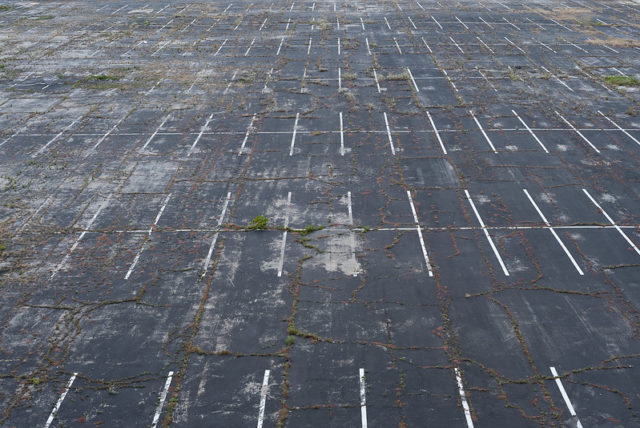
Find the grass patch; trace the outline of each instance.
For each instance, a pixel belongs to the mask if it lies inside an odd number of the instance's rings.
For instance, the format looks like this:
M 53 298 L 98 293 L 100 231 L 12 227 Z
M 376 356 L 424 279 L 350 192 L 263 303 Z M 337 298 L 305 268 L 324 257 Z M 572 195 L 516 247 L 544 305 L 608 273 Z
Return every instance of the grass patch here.
M 258 215 L 251 221 L 247 227 L 247 229 L 252 230 L 264 230 L 267 226 L 269 219 L 266 217 L 262 215 Z
M 88 76 L 85 80 L 106 81 L 116 81 L 121 80 L 119 76 L 104 74 L 100 74 L 98 75 L 92 75 Z
M 612 85 L 623 86 L 633 87 L 640 86 L 640 80 L 633 77 L 627 76 L 621 76 L 615 75 L 617 76 L 605 76 L 604 81 Z
M 7 5 L 0 5 L 0 12 L 3 12 L 11 10 L 9 9 L 11 8 Z

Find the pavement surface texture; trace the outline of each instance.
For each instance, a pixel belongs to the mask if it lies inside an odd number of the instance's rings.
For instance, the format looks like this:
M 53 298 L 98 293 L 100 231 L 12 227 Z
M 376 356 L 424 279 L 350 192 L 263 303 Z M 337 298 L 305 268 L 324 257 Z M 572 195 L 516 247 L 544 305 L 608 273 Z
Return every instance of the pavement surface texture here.
M 0 11 L 0 425 L 10 427 L 425 427 L 636 427 L 640 425 L 640 2 L 627 0 L 479 1 L 462 0 L 129 2 L 119 1 L 3 1 Z

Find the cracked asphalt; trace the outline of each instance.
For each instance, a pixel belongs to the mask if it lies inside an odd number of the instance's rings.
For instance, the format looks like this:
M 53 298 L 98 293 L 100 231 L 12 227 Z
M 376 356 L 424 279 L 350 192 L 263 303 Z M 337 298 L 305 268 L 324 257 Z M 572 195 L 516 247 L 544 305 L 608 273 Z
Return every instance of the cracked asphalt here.
M 640 425 L 640 172 L 640 3 L 631 0 L 485 1 L 455 0 L 341 1 L 3 1 L 0 12 L 0 425 L 9 427 L 136 426 L 315 427 L 632 427 Z

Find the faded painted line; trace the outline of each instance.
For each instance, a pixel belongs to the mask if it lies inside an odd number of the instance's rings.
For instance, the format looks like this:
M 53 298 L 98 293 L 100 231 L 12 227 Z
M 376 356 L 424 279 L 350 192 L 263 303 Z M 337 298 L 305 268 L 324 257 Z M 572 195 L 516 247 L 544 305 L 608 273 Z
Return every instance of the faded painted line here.
M 555 112 L 567 125 L 571 127 L 571 129 L 577 133 L 584 141 L 588 143 L 589 146 L 593 148 L 595 152 L 599 154 L 601 153 L 599 149 L 593 144 L 577 129 L 565 118 L 558 112 L 556 110 Z
M 469 406 L 461 376 L 459 369 L 456 366 L 454 369 L 457 383 L 460 397 L 464 412 L 468 428 L 473 428 L 474 426 Z
M 442 150 L 445 155 L 447 154 L 447 151 L 442 141 L 439 133 L 431 116 L 429 112 L 427 110 L 427 116 L 434 131 L 437 138 L 439 144 Z
M 391 132 L 388 121 L 386 112 L 383 113 L 386 127 L 387 134 L 392 154 L 393 155 L 395 156 L 395 150 L 394 146 Z
M 242 144 L 238 152 L 238 156 L 244 153 L 246 143 L 247 143 L 249 136 L 252 130 L 254 130 L 253 125 L 254 122 L 256 117 L 256 114 L 254 113 L 246 131 Z
M 547 227 L 570 260 L 580 275 L 584 275 L 584 273 L 577 263 L 576 261 L 565 245 L 557 234 L 544 215 L 527 190 L 523 188 L 523 191 Z
M 205 123 L 200 132 L 191 146 L 186 156 L 190 156 L 207 128 L 214 115 L 214 113 L 212 113 L 208 118 Z
M 359 371 L 360 395 L 361 420 L 361 428 L 367 428 L 367 420 L 366 397 L 366 389 L 365 372 L 364 368 L 360 368 Z
M 84 231 L 81 233 L 72 246 L 67 252 L 63 259 L 54 270 L 51 275 L 52 279 L 58 272 L 63 269 L 66 264 L 68 259 L 77 247 L 87 232 L 86 230 L 90 230 L 92 225 L 102 210 L 109 204 L 112 194 L 109 194 L 106 200 L 101 204 L 92 217 L 88 223 Z
M 531 129 L 524 121 L 515 111 L 516 110 L 512 110 L 513 113 L 527 130 L 533 137 L 543 149 L 546 153 L 550 153 L 546 147 L 539 139 L 536 135 Z
M 425 263 L 427 267 L 429 276 L 433 278 L 433 274 L 430 261 L 428 255 L 422 232 L 417 214 L 410 191 L 407 189 L 407 195 L 409 200 L 412 213 L 414 220 L 416 230 L 418 234 Z
M 203 262 L 203 266 L 201 275 L 201 278 L 205 276 L 207 272 L 213 253 L 218 237 L 219 233 L 217 230 L 214 235 L 207 254 Z M 218 229 L 222 225 L 227 208 L 232 194 L 228 192 L 225 200 L 221 214 L 218 220 Z
M 502 269 L 505 276 L 509 276 L 509 273 L 496 247 L 487 230 L 487 228 L 475 206 L 474 202 L 473 202 L 467 189 L 464 189 L 464 191 L 468 201 L 469 202 L 482 229 Z
M 420 91 L 411 72 L 411 71 L 407 66 L 407 70 L 414 87 L 417 93 L 418 92 Z
M 129 279 L 130 276 L 138 262 L 141 255 L 145 248 L 149 238 L 151 235 L 162 215 L 171 197 L 171 192 L 165 199 L 152 225 L 147 232 L 147 237 L 141 246 L 136 255 L 128 271 L 125 276 L 125 280 Z
M 150 428 L 156 428 L 160 417 L 161 412 L 169 390 L 174 372 L 170 371 L 168 374 L 164 387 L 159 397 L 159 402 L 155 412 L 153 420 Z
M 133 110 L 132 110 L 128 112 L 122 117 L 122 118 L 117 121 L 109 131 L 102 136 L 99 140 L 85 155 L 85 157 L 89 155 L 91 153 L 106 139 Z
M 284 226 L 285 230 L 283 231 L 281 249 L 280 254 L 280 258 L 277 276 L 280 277 L 282 276 L 284 261 L 286 244 L 287 234 L 287 229 L 289 225 L 289 215 L 291 204 L 291 192 L 288 192 L 287 199 L 287 204 L 285 210 L 285 221 Z
M 291 143 L 290 149 L 289 156 L 292 156 L 293 154 L 295 142 L 296 135 L 297 131 L 297 127 L 299 119 L 299 113 L 296 113 L 296 118 L 294 124 Z
M 30 156 L 34 158 L 39 155 L 43 152 L 54 142 L 69 129 L 79 121 L 82 117 L 83 116 L 80 116 L 67 126 L 55 136 L 36 152 Z
M 557 386 L 570 413 L 576 420 L 576 428 L 582 428 L 582 425 L 569 398 L 556 370 L 555 367 L 550 367 L 550 370 L 553 376 Z
M 599 110 L 597 112 L 600 114 L 616 127 L 618 129 L 640 146 L 640 141 L 627 132 L 626 130 L 621 127 L 615 122 L 611 119 L 605 115 Z
M 339 113 L 340 131 L 340 152 L 341 156 L 344 156 L 345 152 L 344 141 L 343 122 L 343 113 L 341 112 Z
M 492 142 L 489 138 L 485 131 L 478 120 L 475 116 L 472 111 L 469 111 L 470 114 L 480 130 L 486 140 L 495 154 L 497 151 Z
M 270 370 L 265 370 L 261 391 L 261 395 L 259 409 L 257 428 L 262 428 L 264 420 L 265 409 L 266 403 L 266 398 L 268 393 L 269 387 L 269 382 Z
M 589 193 L 586 189 L 582 188 L 583 191 L 592 202 L 600 211 L 607 219 L 611 224 L 620 234 L 635 251 L 640 256 L 640 250 L 635 244 L 624 232 L 613 220 L 606 212 L 596 201 Z
M 76 378 L 78 373 L 74 373 L 71 377 L 65 387 L 57 402 L 49 416 L 43 428 L 49 428 L 55 417 L 56 417 L 61 405 L 65 398 L 68 392 Z
M 154 132 L 145 143 L 141 149 L 141 150 L 145 150 L 146 148 L 166 122 L 170 117 L 172 113 L 169 113 L 164 119 Z

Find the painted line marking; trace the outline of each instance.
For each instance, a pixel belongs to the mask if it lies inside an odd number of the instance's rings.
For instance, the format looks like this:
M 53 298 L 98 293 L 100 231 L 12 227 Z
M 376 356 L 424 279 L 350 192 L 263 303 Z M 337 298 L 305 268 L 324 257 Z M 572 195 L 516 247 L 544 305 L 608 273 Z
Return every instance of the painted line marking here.
M 338 78 L 339 88 L 339 92 L 342 88 L 341 81 L 341 69 L 339 66 L 338 71 Z
M 505 40 L 521 52 L 525 55 L 526 55 L 526 52 L 523 50 L 513 42 L 509 39 L 506 37 L 504 37 Z
M 281 41 L 277 50 L 276 56 L 278 56 L 280 53 L 283 43 L 285 39 L 284 35 L 281 39 Z
M 341 156 L 344 156 L 345 152 L 344 141 L 343 120 L 343 113 L 341 112 L 339 113 L 340 131 L 340 152 Z
M 217 56 L 218 55 L 220 51 L 226 43 L 228 39 L 225 39 L 216 51 L 213 56 Z
M 491 87 L 495 92 L 498 92 L 498 89 L 493 84 L 477 66 L 476 69 L 480 75 Z
M 427 110 L 427 116 L 434 131 L 437 138 L 439 144 L 442 150 L 445 155 L 447 154 L 447 151 L 442 141 L 439 133 L 431 116 L 429 112 Z
M 421 9 L 422 10 L 424 11 L 425 10 L 423 6 L 417 1 L 416 2 L 416 3 Z
M 577 129 L 565 118 L 558 112 L 556 110 L 555 112 L 567 125 L 571 127 L 571 129 L 575 131 L 583 140 L 589 144 L 589 146 L 593 148 L 596 152 L 596 153 L 600 154 L 600 150 L 594 145 Z
M 365 39 L 368 55 L 372 55 L 370 48 L 369 42 L 367 37 L 365 37 Z
M 250 122 L 248 126 L 241 146 L 239 150 L 238 155 L 239 155 L 243 154 L 247 141 L 252 130 L 253 131 L 254 130 L 253 125 L 254 122 L 256 117 L 256 114 L 254 113 Z
M 296 113 L 296 118 L 294 124 L 291 143 L 290 149 L 289 156 L 292 156 L 293 154 L 295 142 L 296 135 L 297 131 L 297 127 L 299 119 L 299 113 Z
M 494 27 L 487 22 L 480 16 L 479 19 L 484 23 L 490 28 L 493 29 Z
M 266 23 L 268 19 L 268 16 L 267 19 L 266 17 L 259 28 L 259 31 L 263 31 L 262 30 Z
M 408 19 L 413 27 L 413 28 L 417 30 L 417 28 L 415 24 L 409 15 Z
M 310 36 L 308 46 L 307 53 L 308 57 L 310 54 L 311 46 L 312 42 L 312 38 Z
M 206 121 L 204 125 L 193 143 L 190 148 L 186 156 L 190 156 L 207 128 L 215 113 L 211 113 L 211 114 Z
M 145 96 L 149 96 L 156 88 L 162 81 L 162 79 L 159 80 L 159 81 L 155 83 L 151 89 L 144 94 Z
M 337 55 L 340 56 L 341 54 L 341 41 L 340 37 L 338 37 L 337 44 Z
M 494 153 L 497 153 L 497 151 L 493 144 L 478 120 L 475 116 L 472 111 L 469 111 L 470 114 L 481 131 L 481 132 L 490 146 Z
M 432 50 L 425 40 L 424 37 L 421 37 L 422 40 L 424 44 L 427 48 L 430 54 L 431 53 L 432 55 L 433 51 Z
M 577 263 L 576 261 L 562 241 L 548 221 L 527 190 L 523 188 L 523 191 L 547 227 L 563 250 L 570 260 L 580 275 L 584 275 L 584 273 Z
M 162 8 L 155 13 L 158 14 L 162 12 L 171 5 L 169 4 L 168 4 Z
M 459 23 L 465 27 L 465 29 L 469 30 L 469 27 L 462 21 L 456 16 L 454 14 L 454 16 Z
M 349 236 L 350 236 L 351 251 L 351 255 L 353 266 L 358 266 L 358 265 L 355 253 L 356 251 L 356 247 L 355 236 L 353 230 L 350 230 Z M 347 193 L 348 223 L 352 229 L 354 224 L 353 222 L 352 199 L 351 193 L 349 190 Z M 357 277 L 359 273 L 356 269 L 352 274 L 353 277 Z
M 110 14 L 113 15 L 127 7 L 129 6 L 127 5 L 129 4 L 125 5 L 117 9 Z
M 402 55 L 402 51 L 395 37 L 393 39 L 396 47 L 400 55 L 401 53 Z
M 162 215 L 171 197 L 171 193 L 169 193 L 165 199 L 152 225 L 147 232 L 147 236 L 137 253 L 130 267 L 125 276 L 125 280 L 129 279 L 130 276 L 138 262 L 141 255 L 144 250 L 149 239 L 151 235 Z
M 284 262 L 286 243 L 287 233 L 287 229 L 289 225 L 289 213 L 291 205 L 291 192 L 288 192 L 287 199 L 287 204 L 285 210 L 285 222 L 284 226 L 285 230 L 283 231 L 281 249 L 280 254 L 280 258 L 278 270 L 277 277 L 281 277 L 282 275 Z
M 62 135 L 74 125 L 83 117 L 81 116 L 76 119 L 70 124 L 68 125 L 61 131 L 36 152 L 30 156 L 30 157 L 34 158 L 39 155 L 43 152 L 54 142 Z
M 78 373 L 73 373 L 73 374 L 66 385 L 56 404 L 50 414 L 43 428 L 49 428 L 54 419 L 57 415 L 62 403 L 71 387 L 76 378 Z
M 496 257 L 497 258 L 505 276 L 509 276 L 509 273 L 496 247 L 487 230 L 487 228 L 482 219 L 472 199 L 471 198 L 469 193 L 467 189 L 464 189 L 464 191 L 468 201 L 469 202 L 482 229 Z
M 465 53 L 456 41 L 450 36 L 449 39 L 450 37 L 450 39 L 460 52 L 463 54 Z
M 234 27 L 233 31 L 236 31 L 241 24 L 242 24 L 243 20 L 244 17 L 242 17 L 239 23 Z
M 407 189 L 407 195 L 409 200 L 412 213 L 416 229 L 420 242 L 423 255 L 428 271 L 429 276 L 433 278 L 433 273 L 427 251 L 422 232 L 417 215 L 417 214 L 410 191 Z
M 437 24 L 440 29 L 443 30 L 443 29 L 442 25 L 438 22 L 434 16 L 432 15 L 431 17 L 433 21 Z
M 145 150 L 146 148 L 159 131 L 164 125 L 171 115 L 173 113 L 169 113 L 157 128 L 154 132 L 145 143 L 141 149 L 141 150 Z
M 48 196 L 42 204 L 36 209 L 34 213 L 27 218 L 27 219 L 18 230 L 16 234 L 20 234 L 32 219 L 36 217 L 41 210 L 52 201 L 52 196 Z
M 605 118 L 611 123 L 618 129 L 639 145 L 640 145 L 640 141 L 627 132 L 626 130 L 621 127 L 615 122 L 611 119 L 605 115 L 599 110 L 597 112 Z
M 378 93 L 381 93 L 381 90 L 377 76 L 377 74 L 375 68 L 373 70 L 374 77 L 376 84 Z
M 582 188 L 583 191 L 592 202 L 600 211 L 607 219 L 611 224 L 621 235 L 627 242 L 636 252 L 640 256 L 640 250 L 635 244 L 624 232 L 613 220 L 606 212 L 596 201 L 589 193 L 586 189 Z
M 360 368 L 359 371 L 360 395 L 361 420 L 361 428 L 367 428 L 367 420 L 366 397 L 366 389 L 365 372 L 364 368 Z
M 159 397 L 159 402 L 155 412 L 153 420 L 150 428 L 156 428 L 162 411 L 163 406 L 167 396 L 174 372 L 170 371 L 168 374 L 164 387 Z
M 458 91 L 456 86 L 455 85 L 455 84 L 449 76 L 445 69 L 441 69 L 442 73 L 446 76 L 445 77 L 452 86 L 453 88 L 456 92 Z
M 538 40 L 537 41 L 538 43 L 547 49 L 554 53 L 558 53 L 556 51 L 544 43 Z
M 213 253 L 219 234 L 218 230 L 216 230 L 209 248 L 207 255 L 203 261 L 203 265 L 202 272 L 200 276 L 202 279 L 206 275 Z M 222 211 L 218 220 L 217 228 L 219 229 L 223 222 L 224 218 L 229 202 L 231 198 L 231 194 L 232 193 L 228 192 L 224 203 Z
M 363 20 L 361 16 L 360 18 L 361 26 L 363 31 L 365 31 L 365 25 Z
M 557 386 L 569 411 L 572 416 L 576 418 L 576 428 L 582 428 L 582 425 L 568 396 L 559 376 L 554 366 L 549 368 L 553 376 Z
M 387 134 L 392 154 L 393 155 L 395 156 L 395 150 L 394 146 L 391 132 L 388 121 L 386 112 L 383 113 L 386 127 Z
M 519 115 L 514 111 L 516 110 L 512 110 L 513 113 L 527 130 L 533 137 L 543 149 L 546 153 L 550 153 L 546 147 L 539 139 L 535 134 Z
M 509 24 L 509 25 L 513 26 L 516 30 L 521 31 L 520 27 L 519 27 L 516 25 L 512 23 L 504 17 L 503 16 L 503 20 Z
M 291 18 L 288 18 L 287 24 L 285 28 L 285 32 L 287 32 L 289 28 L 291 22 Z
M 269 387 L 269 382 L 270 370 L 265 370 L 261 391 L 261 395 L 259 409 L 257 428 L 262 428 L 264 420 L 264 416 L 266 403 L 266 398 L 268 393 Z
M 109 194 L 106 200 L 101 204 L 85 227 L 83 231 L 79 236 L 71 247 L 66 253 L 63 259 L 56 267 L 49 278 L 54 278 L 58 272 L 64 268 L 69 258 L 81 241 L 91 227 L 98 216 L 103 209 L 109 204 L 112 194 Z
M 244 55 L 245 56 L 247 56 L 249 53 L 255 41 L 255 39 L 254 37 L 250 44 Z
M 415 89 L 416 89 L 416 92 L 420 92 L 418 87 L 415 81 L 410 69 L 407 66 L 407 70 L 411 80 L 413 84 Z
M 573 32 L 573 30 L 567 27 L 555 20 L 551 18 L 548 18 L 557 25 L 564 28 L 565 29 L 571 32 Z
M 151 56 L 155 56 L 158 53 L 165 47 L 170 43 L 171 43 L 171 40 L 164 42 L 156 51 L 151 54 Z
M 386 17 L 385 15 L 384 20 L 386 24 L 386 25 L 391 32 L 392 30 L 388 21 Z
M 457 383 L 462 405 L 464 410 L 466 420 L 468 428 L 473 428 L 474 426 L 473 421 L 471 415 L 470 408 L 468 403 L 461 376 L 459 369 L 456 366 L 454 369 Z
M 551 75 L 554 79 L 564 86 L 572 92 L 574 92 L 575 91 L 566 84 L 566 83 L 561 80 L 554 74 L 545 67 L 543 66 L 541 66 L 541 68 Z

